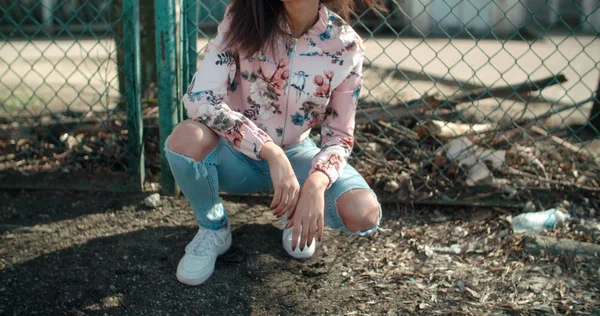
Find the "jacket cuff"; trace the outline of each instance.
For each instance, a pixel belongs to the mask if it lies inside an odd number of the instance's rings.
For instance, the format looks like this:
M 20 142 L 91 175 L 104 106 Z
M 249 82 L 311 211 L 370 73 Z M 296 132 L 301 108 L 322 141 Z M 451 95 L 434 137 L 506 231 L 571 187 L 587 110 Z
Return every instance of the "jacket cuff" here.
M 331 187 L 340 176 L 340 169 L 338 168 L 343 168 L 344 159 L 336 154 L 331 154 L 333 155 L 322 157 L 316 157 L 309 172 L 309 176 L 310 175 L 318 170 L 326 174 L 330 181 L 327 189 Z

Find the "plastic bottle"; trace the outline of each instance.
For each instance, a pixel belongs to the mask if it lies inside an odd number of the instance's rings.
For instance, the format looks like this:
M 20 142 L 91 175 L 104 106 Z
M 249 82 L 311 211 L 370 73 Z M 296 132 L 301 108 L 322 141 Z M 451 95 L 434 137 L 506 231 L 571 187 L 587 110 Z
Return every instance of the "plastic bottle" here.
M 544 231 L 553 228 L 562 226 L 568 219 L 569 215 L 558 209 L 550 209 L 545 211 L 524 213 L 520 214 L 512 219 L 513 232 L 518 234 L 525 233 L 535 233 Z

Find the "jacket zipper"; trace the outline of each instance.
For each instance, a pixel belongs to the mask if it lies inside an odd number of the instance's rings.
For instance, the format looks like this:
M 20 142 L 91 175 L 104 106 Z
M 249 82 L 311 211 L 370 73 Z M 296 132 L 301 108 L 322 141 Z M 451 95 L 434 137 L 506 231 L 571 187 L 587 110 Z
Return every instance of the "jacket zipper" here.
M 289 92 L 292 80 L 294 74 L 293 73 L 293 66 L 296 49 L 297 38 L 293 38 L 293 46 L 289 57 L 290 61 L 290 67 L 289 71 L 288 84 L 286 88 L 286 107 L 284 120 L 284 124 L 282 132 L 282 136 L 280 145 L 283 149 L 283 144 L 284 140 L 286 127 L 288 119 Z

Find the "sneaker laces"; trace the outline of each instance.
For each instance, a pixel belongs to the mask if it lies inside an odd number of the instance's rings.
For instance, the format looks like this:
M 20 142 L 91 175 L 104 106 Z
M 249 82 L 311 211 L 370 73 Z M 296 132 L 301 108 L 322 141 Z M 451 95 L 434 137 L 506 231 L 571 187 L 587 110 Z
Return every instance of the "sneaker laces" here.
M 217 237 L 217 231 L 213 230 L 205 229 L 200 229 L 199 231 L 189 244 L 186 247 L 186 252 L 191 253 L 198 256 L 207 256 L 213 252 L 215 245 L 214 241 Z

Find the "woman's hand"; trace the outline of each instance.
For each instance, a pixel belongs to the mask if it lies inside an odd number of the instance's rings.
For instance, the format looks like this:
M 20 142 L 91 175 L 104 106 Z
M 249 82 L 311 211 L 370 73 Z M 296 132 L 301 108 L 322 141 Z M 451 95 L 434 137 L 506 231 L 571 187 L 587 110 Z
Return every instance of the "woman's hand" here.
M 292 240 L 292 250 L 295 250 L 299 238 L 300 240 L 300 247 L 302 251 L 305 245 L 310 246 L 315 235 L 320 242 L 324 227 L 324 197 L 325 191 L 329 183 L 329 178 L 323 172 L 314 172 L 307 179 L 300 193 L 300 197 L 297 206 L 293 212 L 288 214 L 288 218 L 289 222 L 286 228 L 293 227 Z
M 279 217 L 287 213 L 293 213 L 298 201 L 300 186 L 288 158 L 283 150 L 272 142 L 265 143 L 260 152 L 260 157 L 268 161 L 272 181 L 274 189 L 274 196 L 270 208 L 275 216 Z

